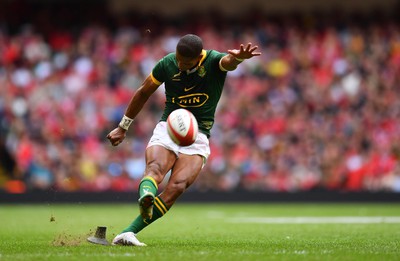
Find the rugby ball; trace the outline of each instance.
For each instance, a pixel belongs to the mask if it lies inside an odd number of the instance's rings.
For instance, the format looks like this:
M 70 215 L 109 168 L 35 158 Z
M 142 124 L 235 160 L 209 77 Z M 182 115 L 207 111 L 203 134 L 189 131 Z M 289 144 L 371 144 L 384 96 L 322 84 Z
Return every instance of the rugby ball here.
M 196 119 L 193 114 L 189 111 L 185 109 L 181 108 L 171 112 L 167 119 L 167 130 L 170 137 L 177 145 L 182 146 L 188 146 L 194 143 L 197 137 L 198 133 L 198 124 Z

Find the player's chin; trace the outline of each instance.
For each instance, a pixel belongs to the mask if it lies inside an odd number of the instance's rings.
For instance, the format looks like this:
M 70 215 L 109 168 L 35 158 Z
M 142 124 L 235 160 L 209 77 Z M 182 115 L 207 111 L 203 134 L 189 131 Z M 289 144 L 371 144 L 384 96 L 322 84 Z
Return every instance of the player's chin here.
M 179 70 L 183 72 L 187 72 L 185 71 L 190 70 L 190 68 L 188 67 L 180 67 Z

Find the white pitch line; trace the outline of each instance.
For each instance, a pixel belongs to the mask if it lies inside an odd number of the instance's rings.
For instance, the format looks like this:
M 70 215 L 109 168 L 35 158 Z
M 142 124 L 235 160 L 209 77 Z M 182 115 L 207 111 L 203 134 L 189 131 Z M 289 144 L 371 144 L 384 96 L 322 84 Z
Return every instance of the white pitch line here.
M 381 216 L 377 217 L 363 217 L 345 216 L 340 217 L 248 217 L 232 218 L 228 219 L 228 222 L 233 223 L 252 223 L 275 224 L 327 224 L 331 223 L 352 224 L 361 224 L 384 223 L 400 223 L 400 217 L 385 217 Z

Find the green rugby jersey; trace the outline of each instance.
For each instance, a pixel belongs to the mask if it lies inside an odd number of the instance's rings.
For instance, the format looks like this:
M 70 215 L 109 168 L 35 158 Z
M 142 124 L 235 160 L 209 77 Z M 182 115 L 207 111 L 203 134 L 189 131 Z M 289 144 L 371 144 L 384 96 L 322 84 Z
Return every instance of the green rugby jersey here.
M 180 71 L 177 64 L 175 53 L 170 53 L 160 60 L 152 70 L 152 78 L 155 83 L 160 84 L 164 83 L 165 87 L 166 101 L 164 111 L 160 121 L 166 121 L 169 114 L 174 110 L 180 108 L 184 108 L 192 112 L 197 119 L 200 131 L 209 137 L 211 129 L 213 125 L 217 104 L 221 96 L 227 72 L 220 69 L 219 62 L 222 57 L 227 54 L 212 50 L 203 50 L 203 57 L 195 71 L 190 73 Z

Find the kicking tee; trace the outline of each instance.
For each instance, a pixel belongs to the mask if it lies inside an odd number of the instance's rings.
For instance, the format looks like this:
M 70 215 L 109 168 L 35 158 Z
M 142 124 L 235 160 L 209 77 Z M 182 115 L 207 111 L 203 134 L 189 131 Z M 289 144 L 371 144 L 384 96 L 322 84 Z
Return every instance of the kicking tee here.
M 165 86 L 166 101 L 164 111 L 160 121 L 166 121 L 169 114 L 174 110 L 180 108 L 184 108 L 192 112 L 198 121 L 199 131 L 205 134 L 209 137 L 211 129 L 213 125 L 217 104 L 220 99 L 227 73 L 220 68 L 219 63 L 220 59 L 227 54 L 212 50 L 203 50 L 203 57 L 196 68 L 188 72 L 180 71 L 176 59 L 175 53 L 170 53 L 160 60 L 153 69 L 151 75 L 152 79 L 155 83 L 161 85 L 163 82 Z

